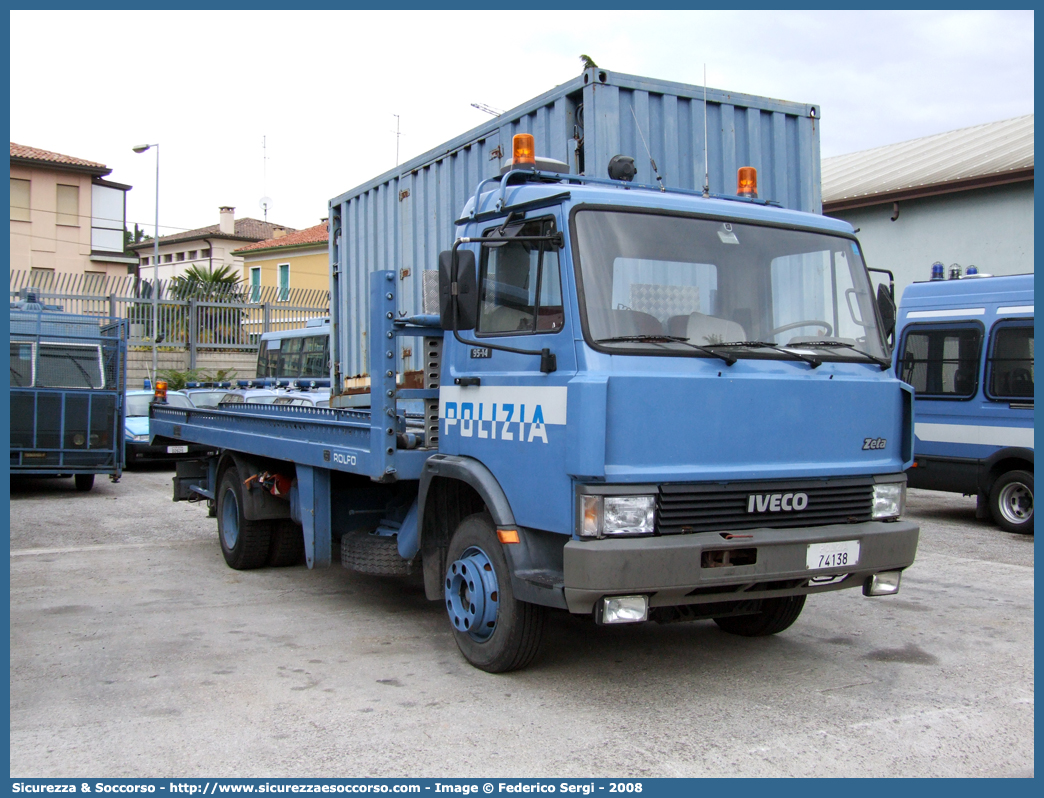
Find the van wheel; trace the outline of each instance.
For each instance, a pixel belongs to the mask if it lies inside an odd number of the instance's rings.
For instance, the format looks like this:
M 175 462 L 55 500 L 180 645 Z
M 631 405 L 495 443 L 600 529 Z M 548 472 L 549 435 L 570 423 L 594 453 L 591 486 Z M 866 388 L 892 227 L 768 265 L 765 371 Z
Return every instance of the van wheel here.
M 1020 470 L 1013 470 L 1007 472 L 998 478 L 991 489 L 990 498 L 990 508 L 994 521 L 1003 529 L 1011 533 L 1033 534 L 1033 473 Z
M 545 633 L 546 608 L 514 599 L 507 561 L 490 516 L 486 512 L 466 517 L 457 528 L 450 542 L 447 558 L 448 566 L 444 584 L 444 599 L 456 642 L 463 655 L 472 665 L 487 672 L 498 673 L 524 668 L 532 662 L 541 649 Z
M 270 543 L 270 525 L 265 522 L 248 521 L 243 515 L 242 482 L 238 471 L 233 465 L 224 472 L 220 481 L 217 503 L 218 535 L 224 558 L 229 567 L 238 570 L 247 570 L 263 566 L 268 558 Z
M 93 487 L 95 479 L 95 474 L 76 474 L 74 477 L 75 490 L 82 492 L 89 492 Z
M 762 603 L 762 610 L 758 613 L 750 615 L 715 618 L 715 622 L 724 632 L 747 637 L 768 636 L 784 631 L 796 621 L 802 610 L 806 599 L 805 595 L 765 599 Z
M 304 560 L 305 552 L 302 527 L 289 519 L 274 522 L 271 534 L 271 539 L 267 564 L 272 567 L 284 567 L 300 565 Z

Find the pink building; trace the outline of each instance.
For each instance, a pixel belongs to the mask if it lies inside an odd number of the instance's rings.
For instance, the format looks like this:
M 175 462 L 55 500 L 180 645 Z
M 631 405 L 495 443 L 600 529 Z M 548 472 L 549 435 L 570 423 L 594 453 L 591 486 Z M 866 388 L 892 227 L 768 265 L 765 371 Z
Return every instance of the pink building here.
M 135 273 L 139 257 L 124 250 L 125 193 L 132 187 L 104 179 L 112 171 L 103 164 L 76 157 L 13 143 L 10 147 L 10 267 L 11 271 L 32 271 L 40 286 L 50 277 L 66 274 L 92 274 L 102 276 L 124 276 Z

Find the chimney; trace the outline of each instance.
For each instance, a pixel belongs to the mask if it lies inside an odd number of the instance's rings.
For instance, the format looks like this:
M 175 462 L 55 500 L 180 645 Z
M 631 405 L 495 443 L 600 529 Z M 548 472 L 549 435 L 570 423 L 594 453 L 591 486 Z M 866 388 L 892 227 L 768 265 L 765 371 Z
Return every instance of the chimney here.
M 286 236 L 287 232 L 284 227 L 275 226 L 273 229 L 273 239 L 279 239 Z
M 234 211 L 234 207 L 228 206 L 221 206 L 219 209 L 219 230 L 221 234 L 231 235 L 235 235 Z

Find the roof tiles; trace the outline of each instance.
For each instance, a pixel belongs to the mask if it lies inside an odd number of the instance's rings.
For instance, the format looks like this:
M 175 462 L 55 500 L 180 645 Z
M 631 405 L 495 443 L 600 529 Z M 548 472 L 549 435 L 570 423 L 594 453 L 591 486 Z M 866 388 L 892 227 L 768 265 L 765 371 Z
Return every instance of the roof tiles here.
M 202 239 L 216 238 L 228 240 L 261 241 L 273 237 L 277 229 L 285 229 L 290 233 L 297 232 L 292 228 L 246 217 L 234 220 L 234 235 L 220 232 L 219 224 L 159 237 L 159 245 Z M 136 251 L 153 247 L 153 241 L 148 241 L 132 245 L 127 248 Z
M 272 249 L 284 247 L 299 246 L 310 244 L 325 244 L 328 240 L 328 222 L 324 221 L 320 224 L 309 228 L 292 232 L 280 238 L 271 238 L 235 250 L 235 252 L 240 253 L 258 250 Z
M 76 157 L 10 142 L 10 157 L 32 160 L 83 168 L 93 171 L 101 171 L 107 174 L 110 170 L 103 164 Z

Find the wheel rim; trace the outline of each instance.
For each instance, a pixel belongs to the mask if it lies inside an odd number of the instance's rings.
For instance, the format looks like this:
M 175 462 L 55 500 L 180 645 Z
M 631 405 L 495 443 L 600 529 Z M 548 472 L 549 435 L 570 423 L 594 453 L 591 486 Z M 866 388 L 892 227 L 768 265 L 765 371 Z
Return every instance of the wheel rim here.
M 496 573 L 488 556 L 479 547 L 469 547 L 459 558 L 449 566 L 445 582 L 445 599 L 450 620 L 456 630 L 465 633 L 478 642 L 486 641 L 495 632 L 499 602 L 499 591 Z
M 225 493 L 222 505 L 221 528 L 222 539 L 228 551 L 234 549 L 239 537 L 239 516 L 237 499 L 233 490 L 228 489 Z
M 1025 484 L 1015 482 L 1004 486 L 1001 491 L 998 502 L 1000 511 L 1007 522 L 1014 524 L 1024 524 L 1032 518 L 1033 510 L 1033 497 L 1032 492 Z

